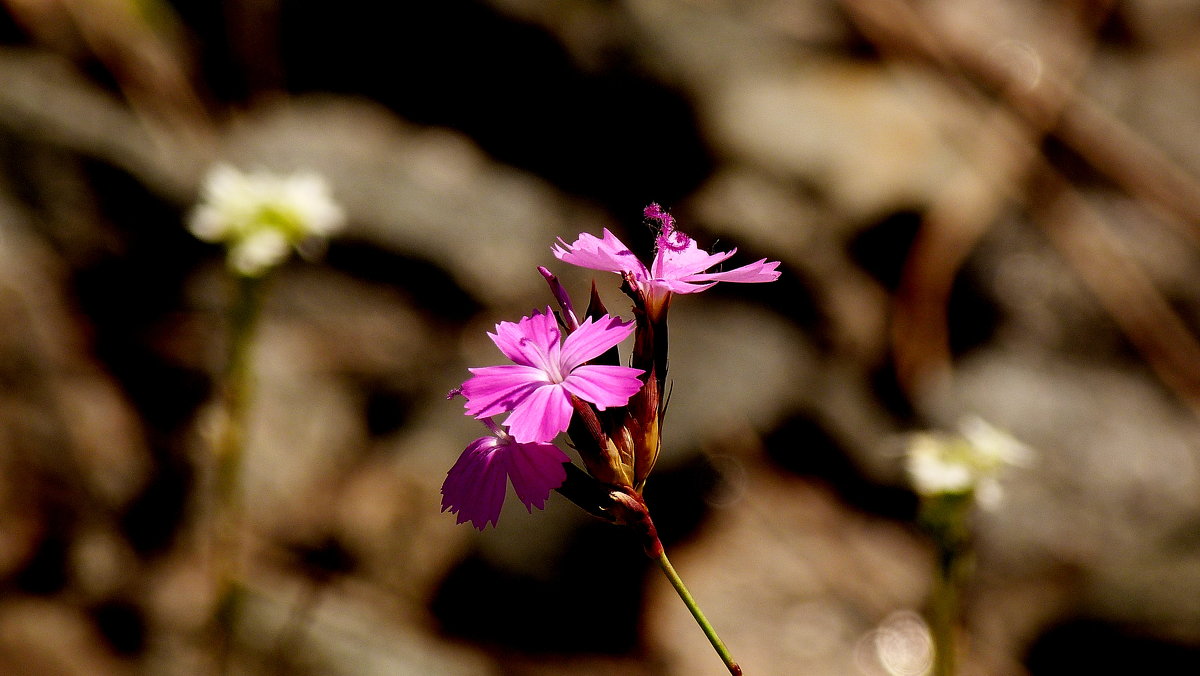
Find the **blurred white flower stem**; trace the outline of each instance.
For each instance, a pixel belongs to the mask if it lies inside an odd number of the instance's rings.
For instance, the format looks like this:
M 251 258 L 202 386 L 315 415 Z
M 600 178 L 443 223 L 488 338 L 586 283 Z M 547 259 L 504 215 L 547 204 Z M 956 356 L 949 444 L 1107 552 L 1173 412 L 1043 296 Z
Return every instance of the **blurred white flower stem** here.
M 927 497 L 923 502 L 920 519 L 923 527 L 931 535 L 935 545 L 934 579 L 928 613 L 928 617 L 934 648 L 933 676 L 953 676 L 956 672 L 956 655 L 962 591 L 970 576 L 973 563 L 971 547 L 971 530 L 970 521 L 975 499 L 971 491 L 960 493 L 944 493 Z
M 1029 465 L 1036 456 L 1031 448 L 977 416 L 971 415 L 961 419 L 957 434 L 935 432 L 914 434 L 910 439 L 906 462 L 909 478 L 920 499 L 919 524 L 931 537 L 935 546 L 934 576 L 928 618 L 934 644 L 934 676 L 951 676 L 955 673 L 957 637 L 960 618 L 960 597 L 972 573 L 972 514 L 976 505 L 988 509 L 999 507 L 1003 495 L 998 479 L 1004 469 Z
M 262 277 L 232 274 L 236 296 L 229 310 L 228 352 L 221 383 L 224 410 L 223 423 L 214 448 L 215 465 L 213 515 L 213 571 L 217 602 L 215 622 L 219 671 L 226 672 L 241 593 L 239 581 L 241 576 L 240 561 L 242 555 L 243 507 L 241 497 L 241 474 L 244 457 L 248 415 L 253 391 L 253 339 L 260 314 L 265 283 Z

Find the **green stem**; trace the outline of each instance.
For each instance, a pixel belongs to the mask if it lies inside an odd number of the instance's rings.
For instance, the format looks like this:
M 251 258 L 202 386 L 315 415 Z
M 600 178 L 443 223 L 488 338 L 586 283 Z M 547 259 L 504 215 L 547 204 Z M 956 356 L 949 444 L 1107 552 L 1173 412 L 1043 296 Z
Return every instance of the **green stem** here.
M 239 563 L 242 548 L 241 537 L 243 514 L 240 485 L 247 423 L 253 386 L 252 341 L 261 307 L 263 281 L 259 278 L 237 276 L 236 300 L 230 310 L 228 355 L 221 384 L 225 410 L 224 424 L 215 446 L 213 562 L 218 604 L 216 619 L 219 671 L 223 673 L 227 669 L 234 625 L 240 604 Z
M 656 561 L 729 671 L 732 676 L 741 676 L 742 670 L 714 629 L 668 559 L 646 504 L 640 493 L 627 486 L 620 487 L 603 483 L 568 463 L 567 468 L 567 479 L 558 490 L 563 495 L 587 511 L 608 521 L 632 528 L 638 535 L 648 557 Z
M 954 676 L 956 669 L 955 635 L 959 611 L 958 569 L 960 556 L 952 549 L 946 549 L 939 552 L 934 590 L 931 602 L 931 631 L 934 647 L 933 676 Z
M 670 562 L 659 541 L 657 548 L 657 563 L 672 585 L 681 599 L 687 607 L 715 650 L 724 662 L 731 675 L 738 676 L 742 674 L 741 668 L 734 660 L 728 649 L 718 635 Z
M 936 551 L 933 585 L 929 608 L 929 624 L 934 647 L 933 676 L 954 676 L 957 672 L 957 638 L 961 617 L 961 598 L 971 572 L 973 561 L 971 529 L 971 514 L 974 500 L 973 493 L 937 495 L 923 503 L 921 521 L 933 539 Z
M 252 341 L 261 307 L 263 283 L 261 279 L 238 276 L 237 281 L 237 297 L 230 311 L 230 330 L 227 362 L 224 369 L 222 386 L 226 413 L 226 424 L 216 449 L 218 462 L 217 491 L 222 502 L 232 500 L 238 486 L 240 463 L 244 448 L 245 427 L 253 386 L 253 377 L 251 365 Z

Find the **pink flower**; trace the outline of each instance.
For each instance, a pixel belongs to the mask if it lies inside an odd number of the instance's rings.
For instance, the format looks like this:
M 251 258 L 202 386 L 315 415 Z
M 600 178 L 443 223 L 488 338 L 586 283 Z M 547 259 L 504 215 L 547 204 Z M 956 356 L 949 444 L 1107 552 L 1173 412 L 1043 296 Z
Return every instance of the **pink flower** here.
M 721 281 L 749 283 L 771 282 L 779 278 L 778 261 L 761 260 L 735 269 L 718 272 L 705 272 L 712 267 L 725 261 L 736 253 L 736 248 L 726 252 L 710 254 L 700 249 L 694 240 L 674 227 L 674 219 L 655 203 L 645 209 L 645 217 L 660 221 L 660 231 L 656 241 L 656 253 L 649 269 L 611 232 L 604 228 L 602 239 L 586 233 L 580 234 L 576 241 L 568 245 L 562 238 L 552 249 L 555 256 L 564 262 L 586 268 L 628 274 L 639 291 L 647 298 L 649 307 L 664 304 L 671 293 L 687 294 L 701 292 Z
M 471 521 L 474 527 L 482 531 L 489 522 L 494 526 L 498 521 L 510 479 L 518 497 L 530 512 L 535 507 L 542 510 L 551 490 L 560 487 L 567 476 L 563 464 L 569 461 L 569 457 L 554 445 L 540 442 L 520 443 L 494 425 L 489 418 L 483 421 L 494 434 L 479 438 L 470 443 L 450 470 L 442 486 L 442 510 L 457 514 L 457 524 Z
M 462 384 L 461 393 L 467 398 L 466 413 L 481 419 L 510 411 L 504 424 L 517 443 L 547 442 L 567 429 L 573 412 L 572 396 L 595 405 L 600 410 L 613 406 L 623 406 L 642 386 L 640 369 L 611 365 L 592 365 L 586 364 L 616 345 L 632 333 L 634 324 L 606 314 L 595 320 L 587 318 L 560 343 L 561 331 L 551 310 L 547 309 L 524 318 L 517 323 L 501 322 L 489 337 L 514 364 L 469 369 L 474 376 Z

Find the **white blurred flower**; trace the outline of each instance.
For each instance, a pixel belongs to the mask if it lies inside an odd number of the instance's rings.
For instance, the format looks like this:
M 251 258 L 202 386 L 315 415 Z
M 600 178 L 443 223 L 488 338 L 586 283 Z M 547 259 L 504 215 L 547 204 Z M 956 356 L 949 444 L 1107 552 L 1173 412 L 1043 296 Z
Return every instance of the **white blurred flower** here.
M 929 433 L 921 433 L 913 436 L 910 442 L 907 458 L 907 471 L 918 493 L 930 495 L 967 492 L 973 487 L 974 481 L 973 471 L 966 457 L 954 457 L 967 455 L 960 453 L 953 453 L 961 444 L 955 439 Z
M 911 438 L 906 459 L 908 475 L 918 493 L 927 496 L 974 493 L 978 502 L 985 507 L 996 507 L 1002 496 L 997 478 L 1005 467 L 1027 465 L 1033 460 L 1033 452 L 1029 447 L 976 416 L 969 416 L 959 423 L 960 434 L 920 433 Z
M 228 249 L 230 266 L 242 275 L 257 276 L 283 261 L 292 249 L 314 238 L 324 238 L 341 229 L 345 222 L 345 213 L 333 200 L 329 186 L 321 176 L 311 172 L 299 172 L 283 175 L 262 171 L 244 173 L 226 163 L 213 166 L 204 181 L 200 201 L 189 217 L 189 230 L 201 240 L 224 243 Z

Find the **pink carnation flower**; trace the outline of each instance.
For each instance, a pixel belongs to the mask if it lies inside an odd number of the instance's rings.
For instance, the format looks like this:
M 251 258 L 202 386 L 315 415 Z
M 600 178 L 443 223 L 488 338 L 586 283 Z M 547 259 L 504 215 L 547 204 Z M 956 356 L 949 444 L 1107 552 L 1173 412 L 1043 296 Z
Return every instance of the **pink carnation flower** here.
M 517 323 L 501 322 L 489 337 L 514 364 L 469 369 L 474 376 L 462 384 L 461 392 L 467 399 L 466 412 L 479 419 L 510 412 L 504 424 L 517 443 L 547 442 L 567 429 L 573 412 L 572 396 L 593 404 L 600 410 L 613 406 L 623 406 L 642 386 L 640 369 L 611 365 L 592 365 L 586 364 L 616 345 L 633 332 L 634 324 L 608 315 L 595 319 L 587 318 L 560 343 L 561 331 L 549 307 L 544 311 L 523 318 Z
M 649 308 L 665 307 L 671 293 L 688 294 L 704 291 L 718 282 L 762 283 L 779 279 L 778 261 L 761 260 L 735 269 L 718 272 L 706 271 L 733 256 L 737 250 L 710 254 L 700 249 L 694 240 L 674 227 L 674 219 L 657 204 L 652 204 L 645 209 L 645 217 L 660 221 L 660 231 L 656 241 L 655 257 L 648 269 L 609 229 L 604 229 L 601 239 L 586 233 L 580 234 L 574 243 L 568 245 L 562 238 L 551 250 L 559 260 L 581 267 L 630 275 L 636 287 L 646 299 Z
M 537 442 L 520 444 L 489 420 L 484 421 L 494 434 L 476 439 L 468 445 L 454 466 L 450 469 L 442 486 L 442 510 L 457 514 L 457 523 L 471 522 L 481 532 L 489 522 L 493 525 L 497 524 L 510 480 L 518 497 L 530 512 L 535 507 L 542 510 L 551 490 L 560 487 L 566 478 L 565 464 L 570 458 L 553 444 Z

